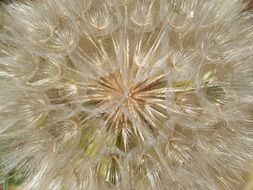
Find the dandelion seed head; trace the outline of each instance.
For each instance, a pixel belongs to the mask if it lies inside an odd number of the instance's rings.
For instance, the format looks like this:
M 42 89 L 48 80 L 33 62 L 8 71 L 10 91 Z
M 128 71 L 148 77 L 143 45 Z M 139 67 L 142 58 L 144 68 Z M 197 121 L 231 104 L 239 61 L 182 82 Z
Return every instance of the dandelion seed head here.
M 0 158 L 0 174 L 4 176 L 12 175 L 24 178 L 24 190 L 43 189 L 56 190 L 69 189 L 82 190 L 86 189 L 155 190 L 215 189 L 237 190 L 242 188 L 245 183 L 245 172 L 252 167 L 253 137 L 252 123 L 253 85 L 252 45 L 253 40 L 252 31 L 251 14 L 244 11 L 246 4 L 240 0 L 193 0 L 189 1 L 173 0 L 78 0 L 74 1 L 60 0 L 25 0 L 1 4 L 0 21 Z

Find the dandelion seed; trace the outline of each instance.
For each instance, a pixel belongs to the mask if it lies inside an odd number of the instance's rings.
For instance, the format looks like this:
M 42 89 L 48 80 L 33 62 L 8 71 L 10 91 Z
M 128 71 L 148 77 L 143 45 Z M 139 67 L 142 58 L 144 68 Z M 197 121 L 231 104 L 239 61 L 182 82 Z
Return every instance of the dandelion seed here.
M 253 43 L 251 14 L 243 11 L 246 5 L 242 0 L 192 0 L 188 1 L 162 0 L 93 0 L 55 0 L 35 1 L 25 0 L 20 2 L 2 3 L 0 15 L 0 130 L 0 175 L 7 178 L 11 176 L 24 179 L 22 186 L 26 190 L 99 189 L 124 189 L 183 190 L 190 189 L 235 190 L 242 189 L 245 183 L 245 173 L 252 167 L 253 137 L 252 123 L 253 119 L 253 80 L 252 47 Z

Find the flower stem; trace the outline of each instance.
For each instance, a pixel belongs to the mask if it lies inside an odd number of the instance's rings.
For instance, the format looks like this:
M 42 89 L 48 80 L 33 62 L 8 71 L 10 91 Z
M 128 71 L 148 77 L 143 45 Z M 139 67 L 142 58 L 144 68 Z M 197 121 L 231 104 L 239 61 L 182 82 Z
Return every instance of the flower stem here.
M 5 179 L 4 181 L 4 185 L 3 190 L 8 190 L 9 189 L 8 186 L 8 179 Z

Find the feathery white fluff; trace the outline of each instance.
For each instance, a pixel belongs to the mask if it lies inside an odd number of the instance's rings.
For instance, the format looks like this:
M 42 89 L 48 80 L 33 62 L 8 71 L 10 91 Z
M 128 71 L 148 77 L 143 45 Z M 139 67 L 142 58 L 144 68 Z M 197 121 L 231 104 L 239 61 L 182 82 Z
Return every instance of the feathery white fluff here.
M 0 172 L 5 176 L 13 175 L 24 178 L 24 190 L 98 190 L 102 189 L 133 190 L 240 190 L 245 183 L 244 173 L 251 167 L 253 152 L 253 63 L 253 27 L 251 14 L 243 12 L 245 4 L 239 0 L 36 0 L 25 0 L 1 5 L 0 18 L 0 134 Z

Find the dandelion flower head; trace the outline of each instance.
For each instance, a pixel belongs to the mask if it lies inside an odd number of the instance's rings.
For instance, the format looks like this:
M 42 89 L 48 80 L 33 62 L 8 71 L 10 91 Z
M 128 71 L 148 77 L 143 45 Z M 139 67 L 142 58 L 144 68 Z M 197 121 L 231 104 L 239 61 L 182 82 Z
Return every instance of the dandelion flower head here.
M 21 0 L 1 4 L 0 20 L 0 173 L 5 176 L 13 175 L 24 178 L 23 189 L 30 190 L 87 190 L 169 190 L 240 190 L 245 182 L 244 172 L 251 167 L 253 152 L 253 63 L 253 27 L 251 13 L 243 11 L 247 5 L 241 0 L 44 0 Z

